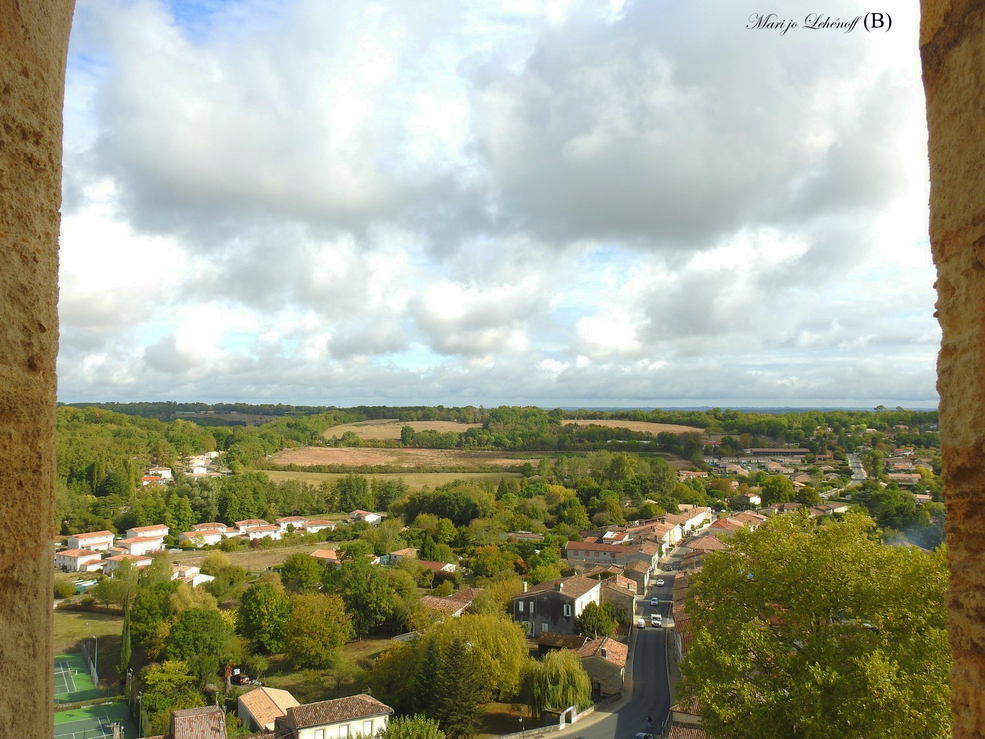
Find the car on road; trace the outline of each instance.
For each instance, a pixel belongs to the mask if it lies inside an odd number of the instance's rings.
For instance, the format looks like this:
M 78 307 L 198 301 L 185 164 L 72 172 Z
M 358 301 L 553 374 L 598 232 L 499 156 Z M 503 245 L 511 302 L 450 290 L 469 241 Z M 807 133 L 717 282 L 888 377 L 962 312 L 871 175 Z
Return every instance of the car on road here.
M 651 616 L 651 626 L 662 626 L 662 619 L 661 615 L 657 613 L 653 613 Z
M 653 607 L 657 607 L 659 604 L 659 599 L 656 595 L 650 599 L 650 605 Z
M 633 739 L 654 739 L 654 735 L 649 733 L 639 732 L 634 735 Z
M 662 578 L 658 578 L 656 581 L 656 586 L 661 587 L 665 585 L 665 580 Z
M 637 622 L 637 628 L 645 628 L 646 624 L 646 622 L 645 618 L 641 617 L 640 617 Z

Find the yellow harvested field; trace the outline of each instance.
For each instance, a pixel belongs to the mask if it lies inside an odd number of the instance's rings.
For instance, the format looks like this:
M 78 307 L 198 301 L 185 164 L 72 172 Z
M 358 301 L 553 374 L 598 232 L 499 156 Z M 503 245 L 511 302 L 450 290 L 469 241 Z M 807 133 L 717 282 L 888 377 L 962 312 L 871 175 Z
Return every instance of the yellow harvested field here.
M 428 467 L 510 467 L 536 462 L 537 456 L 524 458 L 502 452 L 490 452 L 431 449 L 349 448 L 305 447 L 298 449 L 285 450 L 273 455 L 270 461 L 275 464 L 304 466 L 317 465 L 342 465 L 351 467 L 385 465 L 413 468 L 421 466 Z
M 412 421 L 408 422 L 395 419 L 377 419 L 373 420 L 335 426 L 328 429 L 322 434 L 326 438 L 340 437 L 346 432 L 350 432 L 361 439 L 372 440 L 399 440 L 401 436 L 401 430 L 403 426 L 409 426 L 416 431 L 435 431 L 443 433 L 453 432 L 461 433 L 471 428 L 477 428 L 482 424 L 470 424 L 446 421 Z
M 505 477 L 521 477 L 520 473 L 504 472 L 482 472 L 478 473 L 462 472 L 439 472 L 435 473 L 409 472 L 407 473 L 379 474 L 365 474 L 368 479 L 380 479 L 385 480 L 402 479 L 413 491 L 425 487 L 435 487 L 459 480 L 471 482 L 491 482 L 496 485 Z M 347 475 L 343 473 L 330 473 L 266 470 L 264 472 L 273 482 L 281 482 L 287 480 L 300 480 L 316 486 L 323 482 L 334 483 Z
M 685 433 L 703 433 L 703 429 L 683 425 L 609 419 L 596 420 L 581 419 L 564 421 L 564 425 L 571 425 L 588 426 L 593 425 L 614 428 L 625 428 L 633 431 L 648 432 L 655 435 L 660 433 L 667 432 L 678 434 Z

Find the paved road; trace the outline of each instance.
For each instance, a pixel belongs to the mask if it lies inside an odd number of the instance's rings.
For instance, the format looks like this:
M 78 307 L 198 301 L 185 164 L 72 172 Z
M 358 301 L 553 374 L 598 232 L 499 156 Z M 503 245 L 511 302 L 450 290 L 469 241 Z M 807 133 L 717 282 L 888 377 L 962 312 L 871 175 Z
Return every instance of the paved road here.
M 861 462 L 859 454 L 850 454 L 846 456 L 851 469 L 853 481 L 861 481 L 866 479 L 867 475 Z
M 647 627 L 636 630 L 632 660 L 632 697 L 624 703 L 620 702 L 611 708 L 600 711 L 601 718 L 590 717 L 559 734 L 551 734 L 545 736 L 580 737 L 587 739 L 630 739 L 638 732 L 657 733 L 664 724 L 670 705 L 670 697 L 667 683 L 667 666 L 666 662 L 668 646 L 673 573 L 657 575 L 666 581 L 663 587 L 651 587 L 651 591 L 641 603 L 639 615 L 645 616 Z M 664 620 L 664 627 L 656 628 L 648 626 L 652 609 L 648 600 L 655 594 L 662 598 L 658 609 Z M 653 719 L 653 727 L 648 730 L 646 722 L 647 715 Z

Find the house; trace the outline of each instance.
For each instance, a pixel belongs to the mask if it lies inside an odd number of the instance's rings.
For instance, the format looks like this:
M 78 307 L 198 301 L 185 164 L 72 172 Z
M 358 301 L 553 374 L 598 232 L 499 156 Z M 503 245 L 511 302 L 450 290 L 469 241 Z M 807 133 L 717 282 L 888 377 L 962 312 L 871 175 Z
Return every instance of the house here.
M 233 529 L 231 529 L 221 522 L 206 522 L 193 525 L 192 527 L 192 531 L 204 530 L 217 531 L 221 532 L 225 536 L 231 536 L 238 532 Z
M 761 495 L 754 493 L 748 493 L 744 494 L 738 495 L 729 500 L 733 507 L 759 507 L 762 503 Z
M 170 729 L 167 739 L 226 739 L 225 713 L 220 706 L 209 706 L 171 711 Z
M 152 561 L 151 557 L 140 556 L 129 554 L 120 554 L 108 558 L 104 561 L 103 574 L 112 574 L 119 566 L 122 561 L 130 561 L 136 568 L 141 569 L 149 565 Z
M 593 697 L 604 698 L 622 692 L 628 651 L 628 646 L 608 637 L 604 637 L 589 641 L 573 651 L 580 657 L 583 666 L 591 681 Z
M 627 620 L 632 622 L 636 612 L 637 583 L 629 579 L 621 576 L 616 576 L 601 581 L 600 600 L 601 604 L 611 604 L 626 615 Z
M 416 548 L 404 548 L 390 553 L 387 556 L 387 563 L 392 565 L 402 560 L 416 558 L 418 551 Z
M 276 518 L 276 522 L 280 527 L 283 533 L 287 533 L 289 531 L 289 527 L 293 527 L 293 530 L 303 530 L 309 522 L 308 518 L 300 516 L 289 516 L 289 517 Z
M 172 469 L 167 467 L 152 467 L 147 470 L 147 475 L 157 477 L 169 481 L 173 479 Z
M 573 561 L 582 561 L 596 563 L 616 563 L 619 558 L 627 553 L 627 548 L 621 545 L 589 542 L 580 542 L 568 541 L 565 546 L 565 554 L 567 559 Z
M 355 510 L 350 513 L 350 521 L 352 522 L 363 521 L 370 524 L 377 524 L 382 520 L 382 516 L 378 514 L 367 511 L 359 510 Z
M 273 540 L 278 540 L 282 538 L 283 531 L 279 525 L 275 524 L 268 524 L 261 526 L 256 526 L 248 528 L 245 532 L 247 538 L 251 541 L 264 538 L 269 538 Z
M 318 519 L 314 520 L 311 520 L 302 527 L 306 533 L 316 533 L 325 529 L 334 530 L 335 528 L 335 523 L 326 519 Z
M 289 691 L 264 687 L 259 687 L 239 696 L 237 714 L 247 729 L 251 731 L 274 731 L 276 719 L 286 717 L 288 708 L 296 707 L 301 705 Z
M 716 532 L 721 531 L 733 532 L 746 526 L 745 522 L 741 522 L 732 517 L 726 517 L 717 520 L 709 526 L 709 529 Z
M 665 735 L 667 739 L 705 739 L 706 733 L 701 726 L 697 700 L 677 703 L 671 706 L 666 725 Z
M 224 534 L 221 530 L 197 529 L 192 531 L 179 534 L 178 541 L 179 545 L 188 543 L 197 548 L 209 545 L 216 545 L 224 539 Z
M 125 538 L 149 537 L 163 539 L 169 534 L 169 527 L 165 525 L 155 525 L 151 526 L 138 527 L 127 529 Z
M 163 537 L 153 536 L 134 536 L 134 537 L 122 539 L 117 542 L 117 547 L 124 549 L 128 554 L 139 556 L 158 551 L 164 549 L 164 542 Z
M 171 580 L 179 580 L 193 587 L 201 585 L 214 580 L 214 576 L 203 574 L 199 567 L 191 565 L 184 565 L 176 563 L 172 563 L 173 570 Z
M 651 541 L 645 541 L 635 547 L 625 547 L 626 551 L 623 557 L 619 560 L 621 564 L 628 564 L 631 562 L 644 562 L 650 570 L 655 570 L 659 562 L 659 558 L 663 548 L 658 543 Z
M 276 722 L 278 728 L 283 727 L 291 731 L 294 739 L 338 739 L 357 736 L 372 737 L 386 726 L 393 709 L 368 695 L 361 694 L 353 696 L 303 705 L 287 707 L 286 716 Z
M 933 498 L 931 495 L 923 494 L 914 494 L 914 497 L 918 505 L 922 505 L 928 503 L 933 502 Z
M 332 549 L 318 549 L 311 552 L 310 556 L 325 562 L 336 567 L 341 565 L 341 561 L 336 550 Z
M 457 571 L 457 565 L 448 563 L 420 560 L 418 560 L 418 563 L 426 568 L 431 570 L 436 573 L 441 572 L 447 572 L 449 573 Z
M 55 567 L 63 571 L 80 572 L 91 572 L 102 568 L 102 553 L 93 551 L 80 549 L 68 549 L 56 553 L 55 558 Z
M 246 534 L 251 529 L 263 526 L 268 526 L 270 525 L 268 521 L 261 519 L 247 519 L 240 521 L 236 521 L 235 524 L 240 534 Z
M 624 574 L 626 578 L 632 581 L 635 585 L 637 592 L 641 593 L 645 593 L 649 587 L 651 571 L 652 568 L 645 562 L 638 560 L 626 563 L 624 570 Z
M 749 528 L 754 530 L 766 522 L 766 517 L 757 513 L 750 511 L 743 511 L 732 516 L 731 518 L 739 522 L 743 523 Z
M 601 585 L 598 581 L 579 575 L 545 582 L 528 589 L 512 598 L 512 615 L 515 620 L 523 625 L 529 635 L 536 636 L 544 632 L 567 634 L 574 634 L 574 619 L 581 614 L 589 603 L 601 604 Z
M 104 531 L 91 532 L 72 535 L 68 536 L 67 545 L 69 549 L 83 549 L 93 551 L 104 551 L 113 546 L 115 536 L 111 531 L 102 530 Z
M 890 473 L 885 476 L 889 482 L 895 482 L 900 485 L 908 486 L 917 484 L 921 482 L 922 478 L 920 474 L 902 473 Z

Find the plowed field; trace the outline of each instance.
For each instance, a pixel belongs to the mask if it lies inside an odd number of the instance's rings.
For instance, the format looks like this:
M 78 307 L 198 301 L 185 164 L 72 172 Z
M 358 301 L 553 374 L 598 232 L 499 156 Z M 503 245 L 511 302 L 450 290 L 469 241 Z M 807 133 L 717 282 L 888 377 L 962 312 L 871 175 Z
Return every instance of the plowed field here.
M 455 450 L 367 448 L 337 448 L 306 447 L 298 449 L 285 450 L 274 455 L 270 461 L 279 465 L 295 464 L 299 466 L 322 465 L 342 465 L 355 467 L 364 466 L 391 465 L 410 468 L 421 466 L 430 467 L 450 467 L 477 466 L 508 467 L 521 465 L 527 462 L 536 463 L 538 456 L 524 458 L 499 452 L 479 452 Z
M 613 428 L 625 428 L 633 431 L 648 432 L 655 435 L 664 432 L 679 434 L 684 433 L 703 433 L 702 428 L 680 425 L 649 422 L 629 421 L 611 419 L 597 420 L 580 419 L 563 421 L 565 425 L 572 424 L 583 426 L 594 425 Z
M 401 436 L 401 430 L 403 426 L 409 426 L 416 431 L 430 430 L 443 433 L 452 432 L 460 433 L 481 425 L 446 421 L 413 421 L 407 422 L 394 419 L 378 419 L 331 427 L 323 433 L 325 438 L 341 437 L 344 432 L 351 432 L 361 439 L 374 440 L 386 439 L 391 440 L 399 440 Z

